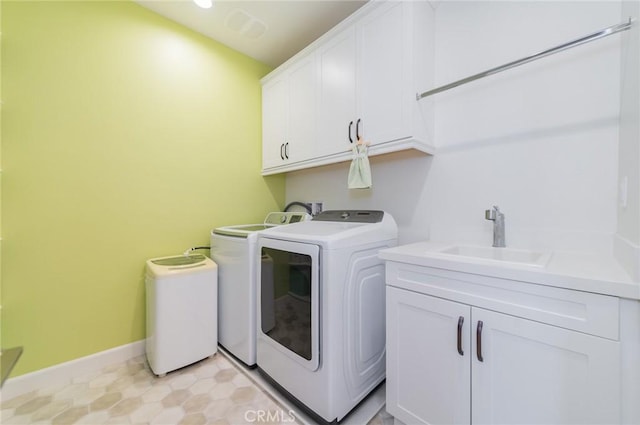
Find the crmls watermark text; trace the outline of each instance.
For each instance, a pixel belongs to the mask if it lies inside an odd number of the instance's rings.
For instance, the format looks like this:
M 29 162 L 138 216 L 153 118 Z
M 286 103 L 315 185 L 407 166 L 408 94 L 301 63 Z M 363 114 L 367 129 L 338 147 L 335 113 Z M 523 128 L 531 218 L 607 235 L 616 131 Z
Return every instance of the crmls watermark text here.
M 293 422 L 295 421 L 294 411 L 290 410 L 286 411 L 282 410 L 247 410 L 244 415 L 245 421 L 252 423 L 280 422 L 284 423 Z

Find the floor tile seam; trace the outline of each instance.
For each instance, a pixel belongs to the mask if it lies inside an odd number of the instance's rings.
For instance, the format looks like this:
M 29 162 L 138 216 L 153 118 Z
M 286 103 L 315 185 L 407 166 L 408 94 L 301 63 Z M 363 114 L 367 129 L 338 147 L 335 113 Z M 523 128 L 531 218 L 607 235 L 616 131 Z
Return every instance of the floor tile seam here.
M 142 404 L 135 410 L 126 415 L 128 419 L 132 420 L 131 415 L 144 406 L 157 403 L 162 407 L 159 411 L 152 415 L 152 417 L 148 418 L 150 423 L 158 417 L 164 412 L 170 409 L 179 408 L 185 417 L 188 413 L 184 406 L 184 404 L 189 400 L 189 396 L 176 405 L 168 406 L 164 406 L 162 399 L 158 400 L 144 401 L 143 396 L 158 385 L 166 385 L 170 390 L 169 394 L 166 395 L 165 398 L 175 392 L 183 390 L 188 392 L 188 388 L 180 389 L 176 389 L 171 386 L 171 380 L 165 381 L 160 381 L 165 377 L 157 377 L 149 368 L 144 368 L 154 379 L 148 383 L 148 388 L 142 393 L 137 396 L 142 400 Z M 178 375 L 172 378 L 173 380 L 178 379 L 184 375 Z
M 45 404 L 39 407 L 35 410 L 28 412 L 20 413 L 15 411 L 21 406 L 12 409 L 13 411 L 11 416 L 7 418 L 3 418 L 4 415 L 0 416 L 0 419 L 9 420 L 21 417 L 28 417 L 30 422 L 36 418 L 43 413 L 46 409 L 50 409 L 52 404 L 57 403 L 69 402 L 69 405 L 62 410 L 46 418 L 37 419 L 39 421 L 48 420 L 52 420 L 60 414 L 72 408 L 76 407 L 73 399 L 71 398 L 60 400 L 54 398 L 53 394 L 46 394 L 52 398 Z M 32 400 L 43 396 L 37 394 Z M 0 423 L 4 423 L 1 420 Z
M 233 358 L 233 356 L 225 350 L 219 347 L 218 352 L 237 370 L 250 380 L 267 398 L 277 406 L 286 411 L 291 410 L 291 406 L 278 398 L 273 394 L 273 390 L 265 386 L 265 382 L 259 380 L 254 377 L 252 372 L 256 369 L 250 370 L 245 366 L 241 365 L 237 359 Z M 306 424 L 307 422 L 305 418 L 299 416 L 300 411 L 295 410 L 296 418 L 296 424 Z
M 271 402 L 280 407 L 285 407 L 282 402 L 275 398 L 267 388 L 266 388 L 249 373 L 225 353 L 221 353 L 224 360 L 228 361 L 231 367 L 248 379 L 251 384 Z M 92 409 L 91 406 L 95 400 L 78 403 L 75 398 L 70 398 L 71 406 L 58 414 L 57 416 L 65 412 L 70 408 L 74 409 L 82 408 L 86 409 L 86 414 L 97 413 L 102 411 L 108 413 L 111 408 L 124 400 L 122 399 L 119 400 L 111 406 L 103 409 Z M 16 418 L 20 416 L 27 415 L 30 417 L 37 414 L 40 408 L 33 412 L 18 415 L 14 412 L 17 408 L 8 409 L 12 412 L 11 418 Z M 154 388 L 156 382 L 151 382 L 149 386 L 138 397 L 142 398 L 142 395 Z M 173 406 L 181 409 L 184 415 L 188 414 L 183 405 L 186 401 L 186 400 L 178 406 Z M 110 393 L 105 387 L 102 387 L 102 392 L 101 396 Z M 127 417 L 129 420 L 131 412 L 128 413 L 130 414 L 118 415 L 118 417 Z M 106 371 L 100 371 L 102 372 L 94 377 L 96 378 L 108 372 Z M 236 403 L 236 405 L 241 405 L 248 404 L 249 400 L 245 403 Z M 40 395 L 38 390 L 34 398 L 36 398 Z M 142 402 L 140 407 L 149 403 Z M 158 416 L 161 412 L 158 412 L 154 417 Z M 122 391 L 114 391 L 118 393 Z M 68 386 L 63 387 L 67 388 Z
M 280 406 L 284 408 L 285 407 L 281 401 L 280 401 L 272 395 L 269 389 L 265 388 L 263 384 L 257 380 L 244 367 L 237 363 L 237 360 L 231 357 L 231 355 L 221 349 L 219 351 L 232 366 L 239 372 L 247 378 L 266 396 L 273 402 Z
M 92 400 L 78 403 L 76 399 L 72 397 L 72 408 L 83 407 L 87 407 L 88 411 L 87 415 L 103 413 L 108 415 L 110 419 L 126 417 L 128 421 L 131 414 L 135 412 L 136 409 L 132 412 L 120 414 L 115 416 L 111 411 L 115 406 L 128 399 L 138 397 L 141 401 L 141 407 L 147 404 L 141 397 L 154 387 L 153 383 L 149 383 L 148 387 L 140 394 L 135 397 L 124 397 L 123 390 L 109 390 L 107 386 L 93 388 L 96 390 L 101 390 L 101 394 Z M 106 395 L 112 393 L 118 393 L 122 396 L 116 402 L 108 406 L 101 408 L 91 407 L 97 400 Z M 115 372 L 111 370 L 115 365 L 107 365 L 94 377 L 94 379 L 107 374 Z M 123 365 L 128 365 L 129 360 L 122 362 Z

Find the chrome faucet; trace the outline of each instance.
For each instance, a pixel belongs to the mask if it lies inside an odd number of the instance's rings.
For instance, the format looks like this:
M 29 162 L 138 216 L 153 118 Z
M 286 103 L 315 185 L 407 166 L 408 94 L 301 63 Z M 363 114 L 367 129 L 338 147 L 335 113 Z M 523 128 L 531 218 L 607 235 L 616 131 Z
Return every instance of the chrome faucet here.
M 485 219 L 493 221 L 493 247 L 505 247 L 505 231 L 504 214 L 499 210 L 498 206 L 493 206 L 493 209 L 489 210 L 485 210 Z

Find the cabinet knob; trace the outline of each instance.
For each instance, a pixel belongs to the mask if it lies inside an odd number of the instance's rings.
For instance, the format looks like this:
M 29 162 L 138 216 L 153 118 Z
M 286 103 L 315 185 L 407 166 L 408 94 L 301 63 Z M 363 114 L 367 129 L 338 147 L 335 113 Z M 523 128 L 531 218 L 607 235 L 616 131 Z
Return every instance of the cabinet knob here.
M 280 149 L 280 155 L 282 160 L 286 159 L 284 157 L 284 144 L 281 144 Z
M 356 140 L 360 140 L 360 135 L 359 130 L 361 119 L 359 118 L 356 123 Z
M 286 159 L 289 159 L 289 144 L 287 141 L 284 146 L 284 155 Z
M 353 123 L 353 121 L 350 121 L 348 128 L 348 138 L 351 144 L 352 142 L 353 144 L 353 140 L 351 135 L 351 131 Z

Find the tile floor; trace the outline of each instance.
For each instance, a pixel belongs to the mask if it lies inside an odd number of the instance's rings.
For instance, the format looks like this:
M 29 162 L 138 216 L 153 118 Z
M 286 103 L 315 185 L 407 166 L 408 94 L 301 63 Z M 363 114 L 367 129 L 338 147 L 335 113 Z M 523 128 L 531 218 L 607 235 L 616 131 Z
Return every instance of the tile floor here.
M 68 385 L 58 388 L 44 388 L 1 402 L 0 424 L 194 424 L 300 424 L 309 423 L 308 418 L 296 413 L 293 417 L 289 415 L 291 406 L 251 377 L 251 372 L 244 368 L 240 367 L 219 351 L 214 357 L 166 375 L 161 378 L 155 377 L 149 369 L 144 356 L 140 356 L 123 363 L 108 367 L 99 372 L 75 379 Z M 369 421 L 368 425 L 389 425 L 394 420 L 382 409 Z

